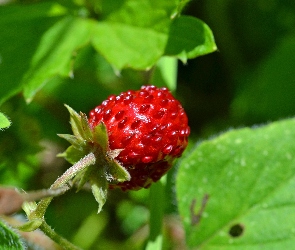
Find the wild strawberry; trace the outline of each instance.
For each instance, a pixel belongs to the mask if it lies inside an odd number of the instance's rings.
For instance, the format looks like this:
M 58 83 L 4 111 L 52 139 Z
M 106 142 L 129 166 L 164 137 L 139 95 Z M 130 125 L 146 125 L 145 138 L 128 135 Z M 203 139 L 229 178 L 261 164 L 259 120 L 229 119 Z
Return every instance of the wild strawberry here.
M 181 155 L 187 145 L 190 131 L 186 114 L 181 105 L 166 88 L 158 88 L 154 86 L 143 86 L 140 90 L 124 92 L 117 96 L 112 95 L 99 106 L 92 110 L 89 118 L 82 112 L 78 113 L 66 105 L 70 113 L 70 121 L 74 135 L 62 134 L 58 135 L 72 144 L 61 156 L 66 158 L 73 166 L 57 179 L 52 188 L 61 187 L 74 177 L 73 182 L 77 184 L 79 189 L 88 181 L 91 185 L 92 191 L 99 204 L 99 212 L 105 202 L 108 189 L 118 187 L 124 190 L 137 190 L 141 188 L 148 188 L 152 183 L 157 181 L 171 168 L 173 160 Z
M 109 138 L 109 146 L 111 150 L 120 149 L 122 150 L 116 158 L 129 173 L 132 179 L 124 182 L 110 183 L 109 188 L 119 187 L 123 190 L 136 190 L 142 188 L 148 188 L 152 183 L 157 181 L 171 168 L 173 160 L 181 155 L 187 145 L 190 131 L 187 116 L 181 105 L 166 88 L 158 88 L 154 86 L 143 86 L 139 91 L 128 91 L 116 96 L 111 96 L 90 112 L 89 122 L 92 129 L 102 122 L 106 125 Z

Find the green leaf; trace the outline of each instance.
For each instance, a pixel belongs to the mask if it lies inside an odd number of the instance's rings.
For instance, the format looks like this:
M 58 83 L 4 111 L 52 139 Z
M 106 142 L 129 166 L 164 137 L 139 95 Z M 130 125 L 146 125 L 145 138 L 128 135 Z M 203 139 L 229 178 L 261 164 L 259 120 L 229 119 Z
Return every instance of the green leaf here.
M 10 120 L 2 113 L 0 111 L 0 130 L 4 128 L 8 128 L 11 124 Z
M 24 87 L 24 95 L 27 101 L 30 102 L 38 90 L 51 79 L 56 75 L 67 76 L 72 76 L 72 61 L 74 56 L 74 52 L 89 42 L 90 36 L 90 24 L 87 20 L 79 18 L 66 17 L 51 27 L 43 36 L 31 62 L 30 69 L 25 75 L 22 83 Z
M 30 61 L 33 55 L 43 33 L 47 29 L 66 12 L 65 8 L 55 3 L 45 2 L 39 2 L 41 3 L 27 4 L 18 4 L 0 5 L 0 40 L 1 56 L 0 79 L 1 84 L 0 93 L 0 105 L 9 98 L 22 90 L 21 79 L 29 67 Z
M 136 69 L 147 69 L 153 66 L 153 65 L 162 55 L 165 48 L 165 44 L 166 36 L 161 32 L 157 32 L 149 27 L 137 27 L 135 25 L 113 22 L 109 22 L 97 22 L 93 29 L 94 34 L 92 41 L 94 48 L 106 58 L 108 62 L 115 66 L 119 70 L 123 68 L 130 67 Z M 163 19 L 164 25 L 163 29 L 168 28 L 168 19 Z M 143 37 L 145 38 L 143 43 Z
M 168 40 L 165 51 L 165 55 L 175 56 L 184 62 L 185 62 L 189 59 L 193 58 L 213 52 L 217 49 L 211 29 L 202 21 L 196 18 L 189 16 L 180 16 L 179 18 L 175 18 L 171 23 L 169 32 L 168 36 Z
M 289 119 L 258 128 L 253 129 L 247 128 L 230 131 L 212 140 L 203 142 L 185 159 L 181 163 L 178 174 L 176 186 L 179 209 L 185 227 L 187 242 L 190 247 L 202 247 L 202 249 L 246 249 L 257 250 L 262 248 L 269 249 L 292 249 L 295 243 L 295 159 L 294 155 L 295 151 L 295 119 Z
M 12 230 L 7 226 L 0 220 L 0 245 L 2 249 L 8 249 L 19 250 L 23 250 L 24 248 L 23 244 L 22 243 L 18 234 Z
M 94 47 L 113 65 L 118 69 L 129 67 L 137 69 L 148 69 L 154 65 L 163 55 L 175 56 L 183 61 L 201 55 L 214 51 L 216 48 L 211 30 L 201 21 L 195 18 L 182 16 L 171 19 L 171 5 L 166 6 L 162 0 L 159 4 L 155 1 L 147 0 L 136 1 L 132 0 L 125 0 L 114 6 L 108 13 L 101 22 L 93 23 L 93 36 L 91 40 Z M 178 5 L 175 2 L 173 8 L 176 9 Z
M 167 86 L 172 92 L 176 90 L 177 84 L 177 59 L 172 57 L 167 57 L 165 56 L 160 59 L 155 66 L 153 72 L 151 79 L 151 83 L 156 85 L 157 86 Z
M 149 239 L 147 245 L 146 250 L 159 250 L 163 249 L 163 221 L 165 209 L 166 202 L 165 185 L 160 181 L 155 183 L 150 187 L 149 207 L 150 211 L 150 220 L 149 224 L 150 228 L 149 233 Z

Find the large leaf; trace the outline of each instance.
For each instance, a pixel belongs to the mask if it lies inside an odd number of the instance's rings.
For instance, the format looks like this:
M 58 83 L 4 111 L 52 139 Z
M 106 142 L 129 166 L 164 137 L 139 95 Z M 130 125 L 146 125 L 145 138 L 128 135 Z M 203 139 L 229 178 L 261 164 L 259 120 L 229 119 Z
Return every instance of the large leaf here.
M 184 222 L 189 247 L 198 247 L 205 249 L 293 249 L 295 242 L 295 143 L 295 119 L 289 119 L 258 128 L 253 129 L 247 128 L 230 131 L 212 140 L 201 143 L 187 158 L 182 161 L 177 178 L 177 194 L 179 205 L 179 210 Z
M 44 3 L 41 3 L 21 5 L 0 5 L 0 56 L 1 60 L 0 67 L 0 105 L 6 100 L 18 92 L 22 90 L 21 82 L 21 78 L 28 68 L 30 61 L 37 46 L 40 38 L 44 31 L 55 21 L 62 15 L 65 13 L 65 9 L 61 6 L 55 3 L 42 2 Z
M 27 101 L 31 101 L 33 97 L 42 86 L 56 75 L 66 76 L 70 76 L 72 69 L 72 61 L 75 51 L 80 48 L 88 42 L 90 38 L 90 23 L 81 18 L 75 18 L 67 17 L 62 20 L 50 28 L 43 36 L 38 48 L 37 49 L 32 60 L 30 69 L 26 74 L 23 80 L 24 90 L 24 94 Z
M 3 47 L 9 46 L 4 72 L 16 73 L 13 77 L 4 73 L 5 78 L 2 82 L 8 82 L 6 87 L 3 91 L 3 101 L 23 89 L 26 101 L 30 102 L 36 93 L 48 82 L 57 76 L 73 76 L 73 68 L 76 52 L 89 42 L 115 68 L 119 70 L 128 67 L 141 70 L 151 68 L 164 55 L 173 56 L 185 62 L 187 59 L 206 54 L 216 50 L 216 47 L 211 30 L 201 21 L 192 17 L 180 16 L 180 12 L 187 1 L 149 0 L 116 0 L 108 1 L 104 0 L 99 3 L 94 3 L 96 9 L 101 9 L 99 20 L 68 16 L 56 23 L 44 33 L 40 40 L 40 31 L 37 37 L 30 35 L 37 33 L 30 30 L 37 27 L 42 30 L 37 19 L 53 15 L 62 15 L 66 10 L 59 7 L 53 11 L 47 3 L 48 11 L 47 13 L 43 5 L 35 4 L 29 5 L 28 10 L 32 10 L 32 15 L 24 10 L 27 16 L 21 15 L 17 22 L 30 20 L 23 29 L 23 24 L 19 25 L 20 29 L 10 34 L 10 30 L 0 33 L 4 40 L 2 41 Z M 9 14 L 4 15 L 3 30 L 7 30 L 7 22 L 18 14 L 18 9 L 13 9 Z M 23 57 L 18 54 L 14 56 L 9 51 L 21 51 L 25 43 L 29 49 Z M 11 65 L 15 65 L 12 59 L 20 65 L 16 71 L 11 70 Z M 26 40 L 16 44 L 14 41 L 18 41 L 21 33 L 21 38 Z M 40 8 L 40 15 L 36 12 Z M 22 11 L 22 6 L 17 7 Z
M 0 221 L 0 243 L 1 249 L 8 249 L 19 250 L 23 250 L 24 248 L 22 243 L 18 234 L 17 234 L 3 223 L 4 222 Z
M 101 22 L 97 22 L 94 28 L 92 42 L 95 48 L 113 65 L 119 69 L 126 67 L 131 67 L 137 69 L 147 69 L 154 65 L 160 57 L 164 55 L 175 56 L 184 61 L 191 58 L 209 53 L 217 49 L 211 31 L 206 24 L 196 18 L 183 16 L 171 18 L 172 9 L 176 9 L 178 5 L 175 2 L 173 8 L 171 8 L 172 1 L 161 1 L 143 0 L 139 1 L 131 0 L 120 1 L 120 4 L 112 5 L 112 8 Z

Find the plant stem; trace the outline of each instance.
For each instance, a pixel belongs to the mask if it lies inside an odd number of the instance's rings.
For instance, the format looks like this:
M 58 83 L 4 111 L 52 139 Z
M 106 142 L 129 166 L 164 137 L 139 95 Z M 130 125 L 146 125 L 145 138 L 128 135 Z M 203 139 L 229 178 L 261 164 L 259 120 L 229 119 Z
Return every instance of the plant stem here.
M 48 206 L 52 200 L 53 196 L 46 198 L 42 199 L 38 204 L 36 209 L 29 214 L 28 216 L 30 220 L 38 219 L 42 219 L 42 223 L 39 228 L 49 237 L 54 241 L 60 245 L 63 249 L 68 250 L 76 250 L 80 249 L 64 238 L 56 233 L 46 222 L 44 219 L 44 215 Z M 60 177 L 51 185 L 50 189 L 53 190 L 59 189 L 63 187 L 77 174 L 89 166 L 95 164 L 96 160 L 95 155 L 91 152 L 75 164 L 70 168 Z
M 162 248 L 162 235 L 163 219 L 165 206 L 166 202 L 165 193 L 165 189 L 164 185 L 161 181 L 157 181 L 159 182 L 153 184 L 150 189 L 150 223 L 150 232 L 148 246 L 147 244 L 146 250 L 161 250 Z
M 83 170 L 87 167 L 96 163 L 96 159 L 95 155 L 91 152 L 79 161 L 76 163 L 70 168 L 60 177 L 51 185 L 50 189 L 56 189 L 60 188 L 66 184 L 79 172 Z M 43 218 L 47 208 L 51 201 L 52 201 L 53 197 L 49 197 L 44 199 L 43 199 L 39 202 L 37 207 L 35 211 L 31 213 L 30 219 L 39 218 Z
M 41 230 L 50 238 L 60 245 L 63 249 L 68 250 L 81 250 L 81 249 L 70 242 L 58 234 L 44 221 L 40 227 Z

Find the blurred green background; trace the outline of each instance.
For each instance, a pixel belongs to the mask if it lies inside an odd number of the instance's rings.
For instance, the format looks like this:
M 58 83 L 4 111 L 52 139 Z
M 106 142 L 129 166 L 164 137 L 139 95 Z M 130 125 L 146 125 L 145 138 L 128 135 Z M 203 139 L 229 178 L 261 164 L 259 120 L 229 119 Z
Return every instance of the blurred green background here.
M 178 82 L 175 94 L 180 100 L 187 112 L 192 131 L 191 144 L 226 130 L 232 127 L 251 126 L 293 116 L 295 112 L 295 1 L 285 0 L 196 0 L 189 3 L 183 13 L 197 17 L 207 23 L 212 30 L 218 47 L 218 52 L 191 60 L 185 64 L 178 62 Z M 69 145 L 55 135 L 59 133 L 70 133 L 69 116 L 63 104 L 66 103 L 78 111 L 87 112 L 104 100 L 110 94 L 116 94 L 131 88 L 135 89 L 149 82 L 151 72 L 142 72 L 126 69 L 119 74 L 89 46 L 80 50 L 75 59 L 74 78 L 54 77 L 37 95 L 33 102 L 27 105 L 21 95 L 14 95 L 0 107 L 1 111 L 8 115 L 13 124 L 10 128 L 0 132 L 0 180 L 2 185 L 13 185 L 28 190 L 48 187 L 69 165 L 63 160 L 55 157 L 57 153 L 61 152 Z M 116 190 L 111 192 L 103 212 L 96 216 L 97 205 L 91 194 L 85 191 L 77 193 L 71 192 L 53 201 L 46 215 L 48 223 L 64 236 L 87 249 L 141 249 L 148 235 L 148 190 L 126 193 Z M 167 217 L 165 221 L 165 249 L 184 249 L 184 238 L 174 198 L 167 208 Z M 35 24 L 33 30 L 18 30 L 18 25 L 10 28 L 26 34 L 36 35 L 35 44 L 29 43 L 32 39 L 24 39 L 22 46 L 13 49 L 1 47 L 0 53 L 18 53 L 20 58 L 30 56 L 38 44 L 39 34 L 52 24 L 51 20 L 42 20 L 43 24 Z M 27 66 L 20 61 L 12 58 L 7 70 L 15 69 L 15 78 L 4 80 L 15 82 Z M 6 23 L 6 37 L 0 37 L 0 44 L 5 44 L 5 39 L 16 39 Z M 72 5 L 67 1 L 59 1 L 66 5 Z M 89 98 L 94 92 L 97 98 Z M 36 146 L 36 141 L 40 141 L 40 146 Z

